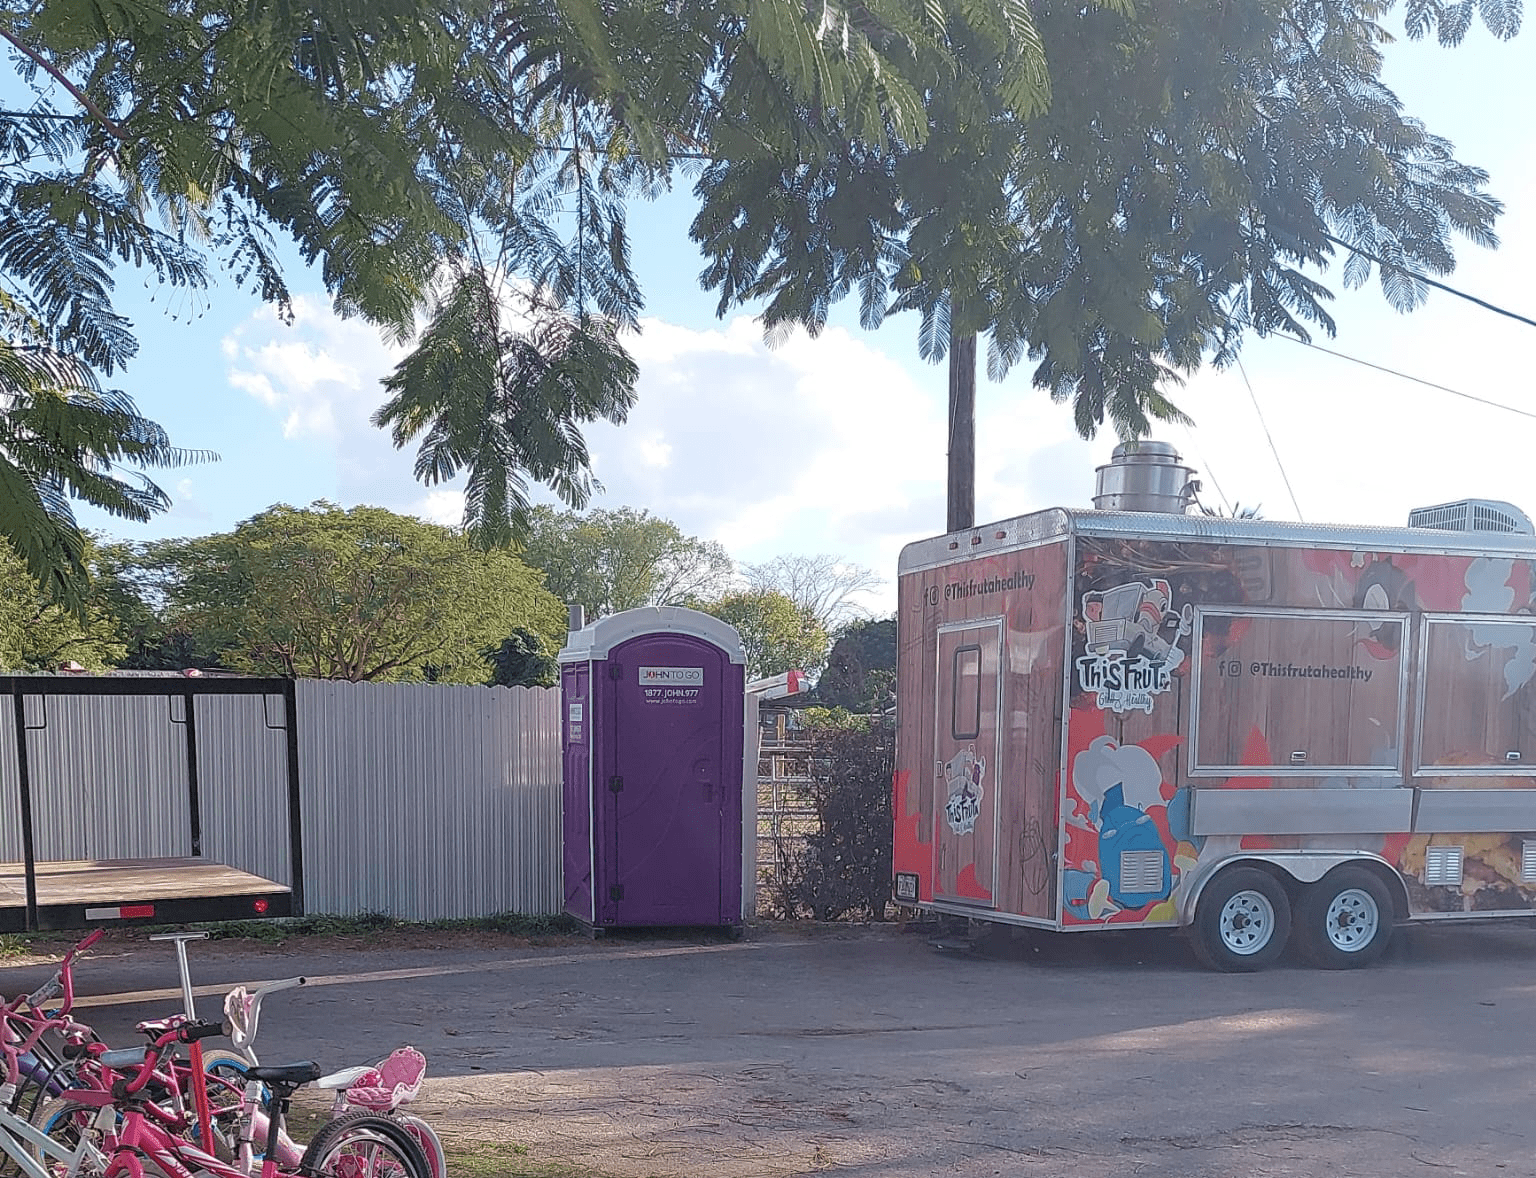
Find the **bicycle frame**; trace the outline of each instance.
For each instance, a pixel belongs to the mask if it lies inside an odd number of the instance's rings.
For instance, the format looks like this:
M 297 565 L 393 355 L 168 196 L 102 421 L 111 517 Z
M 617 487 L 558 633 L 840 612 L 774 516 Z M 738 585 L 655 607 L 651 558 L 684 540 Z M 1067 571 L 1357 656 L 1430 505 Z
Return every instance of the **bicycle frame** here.
M 245 1173 L 151 1123 L 141 1110 L 131 1107 L 123 1111 L 123 1122 L 117 1132 L 111 1160 L 101 1178 L 126 1175 L 130 1178 L 147 1178 L 140 1153 L 170 1178 L 246 1178 Z M 276 1178 L 278 1172 L 273 1159 L 265 1159 L 261 1171 L 261 1178 Z
M 71 1150 L 8 1109 L 0 1106 L 0 1152 L 16 1165 L 26 1178 L 58 1178 L 57 1171 L 46 1166 L 27 1147 L 58 1163 L 67 1165 L 66 1178 L 73 1178 L 80 1173 L 83 1162 L 91 1162 L 89 1173 L 99 1174 L 108 1163 L 107 1157 L 86 1134 L 81 1134 Z M 116 1114 L 111 1104 L 106 1102 L 97 1116 L 93 1127 L 105 1129 L 103 1122 L 115 1122 Z

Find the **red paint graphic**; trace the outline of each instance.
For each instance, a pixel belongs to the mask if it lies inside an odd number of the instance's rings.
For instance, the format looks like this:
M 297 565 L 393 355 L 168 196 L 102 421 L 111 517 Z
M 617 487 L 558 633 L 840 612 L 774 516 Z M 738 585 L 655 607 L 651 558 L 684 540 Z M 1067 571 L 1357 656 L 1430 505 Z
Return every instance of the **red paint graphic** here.
M 927 860 L 919 840 L 920 814 L 908 813 L 907 796 L 911 773 L 908 769 L 896 772 L 893 780 L 894 826 L 893 867 L 895 871 L 914 872 L 920 875 L 920 895 L 928 892 L 926 876 Z
M 986 901 L 991 901 L 991 893 L 982 887 L 976 876 L 975 863 L 966 865 L 959 874 L 956 884 L 957 893 L 961 896 L 968 898 Z

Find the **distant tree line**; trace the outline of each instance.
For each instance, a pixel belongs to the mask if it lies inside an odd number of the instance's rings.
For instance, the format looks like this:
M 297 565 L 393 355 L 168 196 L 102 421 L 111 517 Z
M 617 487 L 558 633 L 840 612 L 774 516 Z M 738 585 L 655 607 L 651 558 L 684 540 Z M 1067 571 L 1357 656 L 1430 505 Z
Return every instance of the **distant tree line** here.
M 116 542 L 95 536 L 87 547 L 88 588 L 78 611 L 59 607 L 9 546 L 0 542 L 0 668 L 8 670 L 205 670 L 374 682 L 415 681 L 517 685 L 553 684 L 567 626 L 567 604 L 581 604 L 590 618 L 644 605 L 683 605 L 710 612 L 742 634 L 751 678 L 797 669 L 822 673 L 826 704 L 864 712 L 882 710 L 894 677 L 894 622 L 862 617 L 857 599 L 881 582 L 871 571 L 827 556 L 786 556 L 739 570 L 719 543 L 688 536 L 670 521 L 630 507 L 580 513 L 538 507 L 521 550 L 483 550 L 458 530 L 367 505 L 347 509 L 320 500 L 303 508 L 277 504 L 221 534 L 158 541 Z

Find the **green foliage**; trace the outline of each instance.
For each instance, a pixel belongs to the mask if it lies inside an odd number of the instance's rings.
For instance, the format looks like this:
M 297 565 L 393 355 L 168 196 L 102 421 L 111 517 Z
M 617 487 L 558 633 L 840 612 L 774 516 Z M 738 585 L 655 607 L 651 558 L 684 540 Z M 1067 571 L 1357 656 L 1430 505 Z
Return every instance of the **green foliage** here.
M 852 622 L 838 631 L 815 690 L 815 697 L 829 707 L 838 707 L 865 714 L 885 712 L 893 706 L 896 682 L 897 638 L 896 618 Z
M 415 470 L 425 484 L 446 482 L 467 470 L 465 522 L 472 538 L 485 548 L 501 546 L 525 535 L 529 502 L 527 476 L 551 486 L 568 504 L 585 507 L 592 489 L 588 455 L 579 427 L 598 419 L 622 424 L 632 403 L 638 367 L 618 343 L 616 326 L 611 321 L 572 313 L 534 293 L 518 299 L 525 325 L 515 331 L 504 324 L 509 314 L 485 270 L 479 266 L 461 273 L 437 308 L 417 347 L 384 382 L 389 398 L 373 417 L 376 425 L 390 427 L 395 444 L 402 447 L 423 434 Z
M 688 604 L 719 594 L 730 580 L 735 565 L 720 544 L 687 536 L 672 522 L 632 508 L 596 509 L 584 515 L 540 505 L 529 513 L 529 533 L 520 556 L 528 564 L 544 573 L 548 590 L 565 603 L 582 605 L 589 619 L 642 606 Z
M 15 672 L 55 671 L 71 661 L 90 671 L 104 671 L 123 657 L 125 649 L 114 618 L 101 604 L 93 601 L 72 612 L 51 601 L 29 569 L 10 547 L 0 540 L 0 670 Z M 84 557 L 89 561 L 93 554 L 88 547 Z
M 419 444 L 417 475 L 429 483 L 467 473 L 466 524 L 477 545 L 502 545 L 521 531 L 531 482 L 546 482 L 570 506 L 584 506 L 593 486 L 581 427 L 595 420 L 622 421 L 634 397 L 635 367 L 619 341 L 643 305 L 630 265 L 625 201 L 659 191 L 696 158 L 785 153 L 815 161 L 847 135 L 881 149 L 929 138 L 925 96 L 979 44 L 1017 67 L 995 78 L 1000 107 L 1022 117 L 1041 109 L 1049 89 L 1033 10 L 1022 0 L 874 0 L 806 6 L 798 0 L 504 0 L 384 0 L 342 6 L 323 0 L 136 0 L 131 4 L 52 0 L 0 12 L 0 28 L 31 101 L 0 117 L 0 377 L 12 430 L 0 434 L 0 525 L 52 593 L 76 602 L 84 568 L 71 497 L 141 520 L 167 502 L 138 472 L 185 458 L 120 395 L 96 387 L 135 353 L 132 325 L 112 307 L 112 267 L 141 266 L 194 301 L 219 266 L 248 291 L 286 311 L 290 295 L 274 242 L 284 235 L 319 273 L 339 313 L 364 316 L 401 340 L 426 321 L 420 344 L 396 369 L 379 419 L 399 445 Z M 38 434 L 22 417 L 107 397 L 112 415 Z
M 748 680 L 762 678 L 797 669 L 813 673 L 825 660 L 829 640 L 826 631 L 811 613 L 780 593 L 769 591 L 746 591 L 726 595 L 715 601 L 700 604 L 699 608 L 733 626 L 741 636 L 746 654 Z
M 234 532 L 158 545 L 149 551 L 154 566 L 140 572 L 164 602 L 157 613 L 169 632 L 190 634 L 196 647 L 228 667 L 248 672 L 363 681 L 420 680 L 485 684 L 493 675 L 485 653 L 519 630 L 552 650 L 564 632 L 564 608 L 540 585 L 538 575 L 510 554 L 477 552 L 454 530 L 368 506 L 345 510 L 321 501 L 302 510 L 279 504 L 238 525 Z
M 542 639 L 525 629 L 520 628 L 498 645 L 483 652 L 492 667 L 491 686 L 555 686 L 559 681 L 559 665 L 556 657 L 545 652 Z
M 79 498 L 119 517 L 141 522 L 170 504 L 166 494 L 143 474 L 120 469 L 121 465 L 165 467 L 213 457 L 174 448 L 163 430 L 139 414 L 130 398 L 120 391 L 102 388 L 88 365 L 57 349 L 40 323 L 0 291 L 0 491 L 0 536 L 20 557 L 49 599 L 83 611 L 88 575 L 88 540 L 75 523 L 70 500 Z
M 1337 256 L 1333 236 L 1387 260 L 1379 281 L 1390 306 L 1407 311 L 1426 293 L 1408 271 L 1447 274 L 1455 235 L 1489 246 L 1499 204 L 1484 189 L 1486 174 L 1455 159 L 1451 145 L 1404 112 L 1380 78 L 1387 5 L 1337 0 L 1192 1 L 1175 5 L 1088 4 L 1043 0 L 1029 9 L 1051 73 L 1051 105 L 1025 112 L 1005 98 L 1016 65 L 969 7 L 945 29 L 964 67 L 940 72 L 928 96 L 930 134 L 922 141 L 877 142 L 829 134 L 813 157 L 779 145 L 714 160 L 696 184 L 702 205 L 691 231 L 711 261 L 703 282 L 720 293 L 720 308 L 766 299 L 765 321 L 773 331 L 798 323 L 818 332 L 833 304 L 857 290 L 866 328 L 894 312 L 915 311 L 922 352 L 937 361 L 953 339 L 988 333 L 988 374 L 998 380 L 1026 357 L 1037 362 L 1033 382 L 1072 407 L 1078 431 L 1089 436 L 1106 420 L 1128 437 L 1182 416 L 1162 390 L 1204 362 L 1231 363 L 1244 333 L 1335 331 L 1320 276 Z M 1476 10 L 1495 35 L 1512 36 L 1520 24 L 1518 4 L 1409 0 L 1405 12 L 1408 34 L 1458 42 Z M 1347 287 L 1367 281 L 1372 263 L 1348 254 L 1340 277 Z
M 812 753 L 810 795 L 816 811 L 817 830 L 808 836 L 803 847 L 788 851 L 788 892 L 798 906 L 820 920 L 835 920 L 853 916 L 883 920 L 890 894 L 893 834 L 891 785 L 894 771 L 895 729 L 890 722 L 862 723 L 853 718 L 829 713 L 818 719 Z

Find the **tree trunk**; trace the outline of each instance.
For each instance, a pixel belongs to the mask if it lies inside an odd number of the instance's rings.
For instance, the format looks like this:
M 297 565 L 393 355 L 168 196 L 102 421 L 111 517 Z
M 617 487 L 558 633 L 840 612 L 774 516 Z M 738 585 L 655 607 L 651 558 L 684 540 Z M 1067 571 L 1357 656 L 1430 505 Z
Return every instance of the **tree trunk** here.
M 947 512 L 947 532 L 970 529 L 975 523 L 975 410 L 977 338 L 974 334 L 956 336 L 952 331 L 948 349 L 949 375 L 949 414 Z

